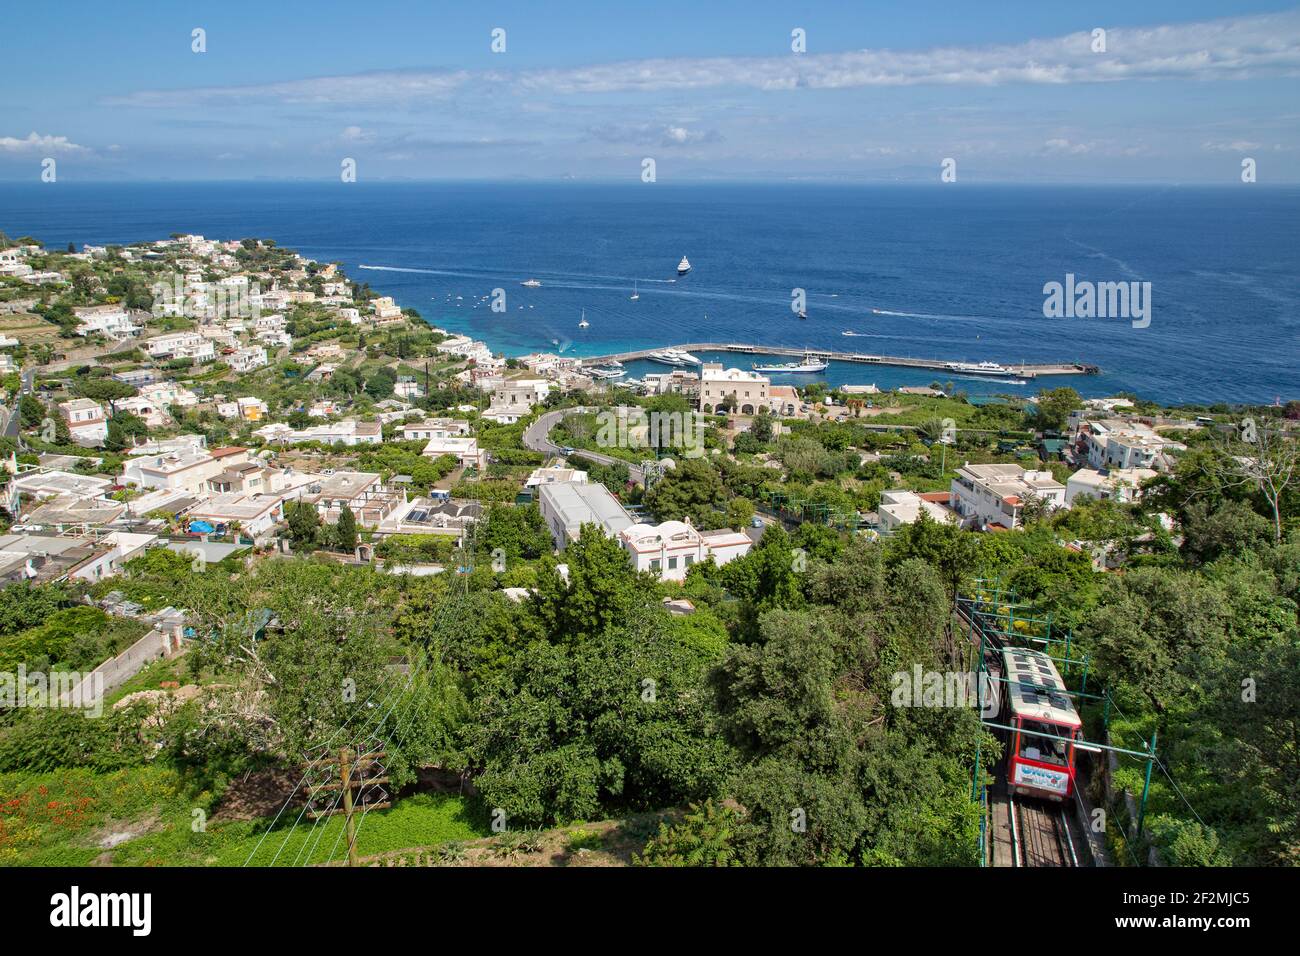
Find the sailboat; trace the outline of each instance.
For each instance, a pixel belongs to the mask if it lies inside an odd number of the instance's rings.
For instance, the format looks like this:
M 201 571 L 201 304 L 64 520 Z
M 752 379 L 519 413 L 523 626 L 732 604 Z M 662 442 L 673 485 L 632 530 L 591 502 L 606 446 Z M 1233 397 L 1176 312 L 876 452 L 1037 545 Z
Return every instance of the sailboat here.
M 580 329 L 584 329 L 589 327 L 589 322 L 585 318 L 585 308 L 582 312 L 582 316 L 580 320 L 579 327 Z
M 634 291 L 629 300 L 636 301 L 640 299 L 639 292 L 637 289 L 637 284 L 635 279 L 634 282 Z
M 690 272 L 691 266 L 686 256 L 684 254 L 677 267 L 677 274 L 680 276 L 685 275 Z

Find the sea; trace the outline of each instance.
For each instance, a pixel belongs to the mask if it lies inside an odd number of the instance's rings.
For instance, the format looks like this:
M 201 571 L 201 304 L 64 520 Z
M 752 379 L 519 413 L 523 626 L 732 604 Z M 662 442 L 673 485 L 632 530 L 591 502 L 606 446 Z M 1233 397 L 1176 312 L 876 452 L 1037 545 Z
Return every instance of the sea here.
M 30 234 L 50 246 L 136 242 L 189 232 L 220 239 L 267 237 L 320 261 L 339 261 L 349 274 L 443 329 L 472 336 L 510 357 L 540 350 L 588 356 L 696 342 L 731 342 L 968 362 L 1088 363 L 1101 369 L 1097 375 L 1041 377 L 1031 382 L 834 361 L 821 375 L 774 375 L 776 383 L 874 384 L 881 388 L 938 383 L 974 396 L 1025 395 L 1067 384 L 1087 397 L 1127 392 L 1167 404 L 1271 403 L 1300 397 L 1300 187 L 1147 185 L 1071 186 L 944 184 L 831 185 L 806 183 L 732 184 L 188 182 L 94 183 L 0 183 L 0 229 L 12 238 Z M 1090 317 L 1044 314 L 1051 283 L 1125 283 L 1150 299 L 1146 316 Z M 704 355 L 734 366 L 793 361 L 752 354 Z M 629 376 L 666 368 L 634 361 Z M 676 275 L 682 256 L 693 266 L 687 276 Z

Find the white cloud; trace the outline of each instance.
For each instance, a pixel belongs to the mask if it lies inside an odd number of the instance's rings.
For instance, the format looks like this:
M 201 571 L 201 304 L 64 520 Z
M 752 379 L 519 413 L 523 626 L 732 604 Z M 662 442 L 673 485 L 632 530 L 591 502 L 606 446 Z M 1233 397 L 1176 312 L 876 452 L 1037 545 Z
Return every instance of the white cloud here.
M 1238 153 L 1261 149 L 1261 143 L 1242 140 L 1237 140 L 1230 142 L 1205 142 L 1202 146 L 1203 150 L 1217 152 L 1229 152 Z
M 71 142 L 64 136 L 40 135 L 33 131 L 26 138 L 0 137 L 0 152 L 16 154 L 25 153 L 64 153 L 87 152 L 87 148 Z
M 1044 147 L 1048 152 L 1078 154 L 1090 152 L 1092 148 L 1092 144 L 1084 143 L 1074 143 L 1065 138 L 1052 138 L 1045 142 Z
M 930 85 L 996 86 L 1010 84 L 1062 84 L 1114 82 L 1127 80 L 1236 78 L 1300 70 L 1300 11 L 1140 28 L 1108 29 L 1106 53 L 1092 53 L 1090 31 L 1011 44 L 935 48 L 913 52 L 879 49 L 775 57 L 660 58 L 577 67 L 518 71 L 383 71 L 246 86 L 142 91 L 115 99 L 115 103 L 138 106 L 171 106 L 255 100 L 324 105 L 427 100 L 457 93 L 507 91 L 512 93 L 558 95 L 699 90 L 726 86 L 770 91 Z

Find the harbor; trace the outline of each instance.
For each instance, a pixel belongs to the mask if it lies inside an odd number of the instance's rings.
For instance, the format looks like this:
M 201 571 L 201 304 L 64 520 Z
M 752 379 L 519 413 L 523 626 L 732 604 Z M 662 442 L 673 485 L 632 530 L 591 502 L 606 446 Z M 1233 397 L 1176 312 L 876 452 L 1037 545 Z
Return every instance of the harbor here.
M 806 357 L 822 361 L 924 369 L 959 375 L 967 362 L 955 360 L 894 356 L 877 354 L 737 343 L 688 343 L 680 345 L 642 349 L 582 358 L 583 367 L 606 365 L 613 362 L 623 362 L 650 359 L 658 353 L 669 351 L 692 353 L 697 352 L 723 352 L 740 354 Z M 1071 375 L 1097 375 L 1102 370 L 1096 365 L 1081 363 L 1023 363 L 1000 363 L 1000 367 L 1005 373 L 1026 379 Z

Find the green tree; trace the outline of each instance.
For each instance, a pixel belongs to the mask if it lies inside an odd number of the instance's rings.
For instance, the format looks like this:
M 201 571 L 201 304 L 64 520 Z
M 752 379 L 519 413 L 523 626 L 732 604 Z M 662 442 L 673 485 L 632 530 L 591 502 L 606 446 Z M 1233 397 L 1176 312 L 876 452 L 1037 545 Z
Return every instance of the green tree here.
M 1039 391 L 1033 422 L 1034 426 L 1041 430 L 1059 432 L 1065 430 L 1070 413 L 1082 407 L 1082 399 L 1074 388 L 1067 387 Z
M 346 503 L 342 507 L 334 529 L 335 544 L 339 551 L 350 553 L 356 550 L 358 538 L 356 518 Z
M 287 503 L 285 510 L 287 525 L 294 550 L 304 551 L 313 549 L 316 545 L 320 533 L 321 521 L 318 511 L 312 504 L 297 501 Z

